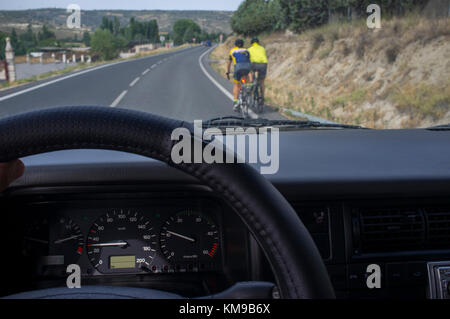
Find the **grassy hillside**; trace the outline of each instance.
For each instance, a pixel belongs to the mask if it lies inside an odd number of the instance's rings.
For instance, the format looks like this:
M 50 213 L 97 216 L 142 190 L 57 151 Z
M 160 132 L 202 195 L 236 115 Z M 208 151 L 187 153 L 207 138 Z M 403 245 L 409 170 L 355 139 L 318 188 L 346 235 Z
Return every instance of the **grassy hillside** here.
M 139 21 L 155 19 L 157 20 L 161 31 L 165 32 L 170 31 L 172 26 L 175 21 L 183 18 L 193 19 L 200 27 L 208 32 L 221 32 L 230 33 L 231 31 L 229 23 L 232 13 L 227 11 L 177 11 L 145 10 L 141 11 L 125 10 L 92 10 L 88 11 L 82 11 L 81 21 L 84 26 L 91 29 L 100 25 L 103 16 L 118 16 L 122 26 L 128 24 L 131 17 L 135 17 Z M 9 32 L 12 27 L 19 28 L 25 28 L 27 24 L 40 25 L 46 24 L 58 28 L 64 29 L 68 15 L 65 9 L 48 9 L 42 9 L 15 11 L 0 11 L 0 30 Z
M 331 24 L 297 35 L 286 33 L 269 35 L 261 38 L 267 50 L 270 62 L 266 95 L 270 103 L 308 113 L 342 123 L 357 124 L 375 128 L 392 128 L 423 127 L 437 124 L 450 123 L 450 19 L 427 20 L 414 15 L 404 18 L 384 21 L 381 29 L 377 31 L 369 30 L 363 21 L 344 24 Z M 218 61 L 214 65 L 215 69 L 224 74 L 227 54 L 236 37 L 231 37 L 213 52 L 212 59 Z

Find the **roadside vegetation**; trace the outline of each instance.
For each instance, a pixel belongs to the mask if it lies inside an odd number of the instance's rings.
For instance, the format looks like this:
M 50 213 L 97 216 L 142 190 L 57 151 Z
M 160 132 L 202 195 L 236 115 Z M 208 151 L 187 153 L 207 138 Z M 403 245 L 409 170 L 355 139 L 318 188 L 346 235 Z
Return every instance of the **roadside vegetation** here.
M 34 30 L 32 24 L 28 24 L 26 30 L 18 35 L 14 27 L 10 33 L 0 32 L 0 59 L 4 59 L 5 41 L 6 37 L 10 37 L 13 48 L 17 57 L 24 56 L 32 52 L 39 52 L 42 47 L 64 48 L 77 47 L 91 47 L 92 53 L 97 56 L 102 60 L 111 60 L 117 58 L 120 51 L 129 49 L 138 44 L 147 44 L 164 45 L 171 42 L 178 46 L 186 43 L 201 42 L 206 40 L 217 41 L 221 33 L 217 32 L 209 33 L 201 29 L 197 23 L 190 19 L 181 19 L 176 21 L 173 26 L 171 32 L 164 32 L 164 41 L 160 41 L 160 32 L 157 20 L 153 19 L 144 21 L 139 21 L 135 18 L 131 17 L 127 25 L 121 25 L 121 20 L 115 15 L 113 19 L 104 15 L 100 25 L 96 28 L 94 32 L 85 31 L 80 38 L 75 34 L 73 38 L 62 39 L 58 39 L 56 35 L 57 31 L 44 24 L 39 31 Z
M 14 49 L 17 56 L 24 55 L 35 50 L 37 47 L 52 46 L 57 46 L 62 47 L 63 43 L 59 40 L 57 40 L 55 34 L 47 25 L 43 25 L 40 31 L 34 33 L 31 24 L 29 24 L 25 32 L 19 35 L 17 33 L 13 28 L 10 34 L 4 32 L 0 32 L 0 59 L 5 59 L 5 43 L 6 37 L 10 37 L 11 43 Z
M 285 25 L 270 24 L 271 28 L 267 28 L 258 32 L 242 32 L 231 37 L 211 54 L 212 66 L 224 76 L 227 55 L 237 37 L 245 37 L 248 45 L 251 36 L 258 35 L 267 49 L 269 60 L 269 69 L 266 94 L 268 103 L 342 123 L 355 124 L 376 128 L 396 128 L 423 127 L 450 122 L 450 21 L 448 17 L 431 16 L 416 13 L 422 7 L 413 1 L 398 1 L 396 6 L 390 6 L 391 13 L 383 18 L 381 30 L 367 29 L 365 14 L 359 18 L 347 19 L 345 15 L 337 15 L 328 22 L 329 18 L 320 16 L 315 19 L 304 17 L 302 21 L 283 20 L 279 18 L 277 24 L 284 21 Z M 313 3 L 309 1 L 255 1 L 244 1 L 232 20 L 236 24 L 238 14 L 244 15 L 245 5 L 259 3 L 263 6 L 272 7 L 278 2 L 278 11 L 283 3 Z M 351 11 L 357 16 L 357 7 Z M 311 9 L 307 12 L 319 12 Z

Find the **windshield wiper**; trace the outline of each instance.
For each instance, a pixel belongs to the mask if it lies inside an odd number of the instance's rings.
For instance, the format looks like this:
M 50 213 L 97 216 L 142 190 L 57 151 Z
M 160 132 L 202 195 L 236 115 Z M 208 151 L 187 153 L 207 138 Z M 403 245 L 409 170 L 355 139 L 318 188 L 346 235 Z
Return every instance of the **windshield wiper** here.
M 234 116 L 227 116 L 225 117 L 220 117 L 211 119 L 203 122 L 203 129 L 214 128 L 241 127 L 253 127 L 257 128 L 266 127 L 275 127 L 287 129 L 299 129 L 303 128 L 307 129 L 316 128 L 343 129 L 365 129 L 364 127 L 352 125 L 348 125 L 335 123 L 323 123 L 315 121 L 306 121 L 284 120 L 272 120 L 261 118 L 256 119 L 252 119 Z
M 435 126 L 430 127 L 426 128 L 426 130 L 439 131 L 449 131 L 450 129 L 450 123 L 448 124 L 447 124 Z

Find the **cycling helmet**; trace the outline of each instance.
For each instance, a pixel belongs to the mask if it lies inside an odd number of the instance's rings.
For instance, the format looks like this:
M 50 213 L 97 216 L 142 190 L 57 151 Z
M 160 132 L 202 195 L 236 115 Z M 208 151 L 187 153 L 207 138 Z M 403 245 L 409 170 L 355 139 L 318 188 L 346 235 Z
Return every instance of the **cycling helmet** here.
M 235 41 L 235 45 L 240 48 L 242 48 L 244 45 L 244 41 L 242 39 L 238 39 Z
M 253 37 L 251 41 L 251 44 L 255 43 L 259 43 L 259 39 L 257 37 Z

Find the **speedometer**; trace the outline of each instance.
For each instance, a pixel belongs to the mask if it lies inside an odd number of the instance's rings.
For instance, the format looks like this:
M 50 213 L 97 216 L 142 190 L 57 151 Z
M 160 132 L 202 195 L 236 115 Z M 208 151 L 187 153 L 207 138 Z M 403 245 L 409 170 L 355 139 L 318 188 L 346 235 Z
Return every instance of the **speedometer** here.
M 88 257 L 94 267 L 102 273 L 130 272 L 134 273 L 139 272 L 146 272 L 150 271 L 150 266 L 156 250 L 156 236 L 153 232 L 153 228 L 149 220 L 144 217 L 141 213 L 131 210 L 114 210 L 99 218 L 93 225 L 89 231 L 87 243 L 87 251 Z
M 160 236 L 161 248 L 163 254 L 169 262 L 190 262 L 204 262 L 211 261 L 217 254 L 219 246 L 219 231 L 215 223 L 209 218 L 195 212 L 189 211 L 182 211 L 168 219 L 163 226 Z

